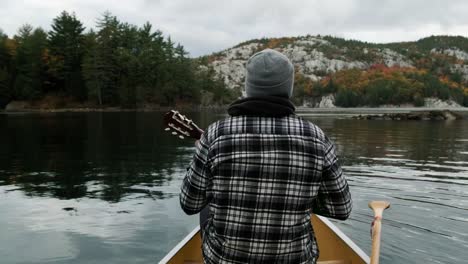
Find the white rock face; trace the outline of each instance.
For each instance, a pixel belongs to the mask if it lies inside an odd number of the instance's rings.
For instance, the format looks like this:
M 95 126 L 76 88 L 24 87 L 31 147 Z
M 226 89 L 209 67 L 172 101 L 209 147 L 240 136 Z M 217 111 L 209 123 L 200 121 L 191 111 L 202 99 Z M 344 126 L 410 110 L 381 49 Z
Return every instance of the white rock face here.
M 295 42 L 298 45 L 303 46 L 312 45 L 310 46 L 317 44 L 322 44 L 329 45 L 331 44 L 327 41 L 320 38 L 314 37 L 307 37 L 309 38 L 299 40 Z
M 457 59 L 464 60 L 468 60 L 468 53 L 462 50 L 455 48 L 453 49 L 446 49 L 441 51 L 436 49 L 432 49 L 431 52 L 432 53 L 436 53 L 445 54 L 456 57 Z
M 245 61 L 241 60 L 236 60 L 226 61 L 222 60 L 220 61 L 215 61 L 211 64 L 219 76 L 223 77 L 224 81 L 229 88 L 233 88 L 240 87 L 241 83 L 245 80 Z
M 5 110 L 6 111 L 20 111 L 28 108 L 29 107 L 29 103 L 26 101 L 12 101 L 6 105 Z
M 334 104 L 335 100 L 334 95 L 330 94 L 331 95 L 323 96 L 321 101 L 320 102 L 318 106 L 320 108 L 335 108 L 336 106 Z
M 413 63 L 409 60 L 405 60 L 407 59 L 402 55 L 401 54 L 387 48 L 384 48 L 380 53 L 383 59 L 385 65 L 389 67 L 397 66 L 402 67 L 413 67 Z
M 467 81 L 468 81 L 468 65 L 464 65 L 454 64 L 456 65 L 452 65 L 451 70 L 453 72 L 457 72 L 461 73 L 464 80 Z
M 227 60 L 247 60 L 250 56 L 254 54 L 254 53 L 258 48 L 259 44 L 257 43 L 253 43 L 245 45 L 239 48 L 232 48 L 225 51 L 224 54 L 225 55 Z
M 316 107 L 315 98 L 314 98 L 307 97 L 303 98 L 303 101 L 301 107 L 312 107 L 312 108 Z
M 336 58 L 328 58 L 324 53 L 320 51 L 320 46 L 327 45 L 336 48 L 329 42 L 318 37 L 304 37 L 278 50 L 287 56 L 295 66 L 297 71 L 307 77 L 314 81 L 320 80 L 323 75 L 337 72 L 341 70 L 357 68 L 358 69 L 368 69 L 373 63 L 361 61 L 349 61 L 343 56 Z M 242 87 L 245 79 L 245 64 L 249 57 L 263 47 L 260 43 L 250 43 L 250 44 L 234 48 L 221 52 L 217 60 L 213 61 L 212 65 L 215 71 L 222 77 L 229 88 L 236 88 Z M 377 55 L 381 57 L 386 65 L 390 67 L 394 66 L 409 67 L 413 67 L 413 63 L 400 54 L 389 49 L 381 49 Z M 366 48 L 363 52 L 370 52 Z
M 451 56 L 453 56 L 460 60 L 467 61 L 468 61 L 468 53 L 462 50 L 456 48 L 452 49 L 439 50 L 435 48 L 431 50 L 431 53 L 445 54 Z M 455 64 L 451 66 L 451 71 L 454 72 L 460 72 L 462 75 L 464 80 L 468 82 L 468 65 L 465 65 Z
M 260 44 L 256 43 L 252 43 L 241 47 L 233 48 L 229 49 L 223 52 L 221 58 L 212 62 L 213 69 L 215 70 L 218 75 L 222 77 L 228 88 L 239 88 L 243 87 L 243 83 L 245 79 L 245 64 L 249 57 L 257 51 Z
M 457 48 L 450 49 L 440 50 L 433 48 L 430 53 L 447 54 L 445 55 L 453 56 L 460 60 L 467 61 L 468 61 L 468 53 L 464 51 Z M 464 80 L 468 82 L 468 65 L 465 65 L 455 64 L 451 66 L 451 71 L 454 72 L 460 72 L 462 75 Z
M 308 76 L 312 75 L 316 78 L 318 77 L 314 74 L 318 72 L 325 73 L 333 73 L 345 69 L 350 69 L 355 68 L 364 69 L 370 67 L 366 62 L 354 61 L 350 62 L 336 59 L 329 59 L 321 52 L 316 49 L 310 50 L 310 43 L 318 43 L 315 38 L 311 38 L 308 42 L 303 40 L 295 42 L 294 45 L 288 45 L 287 48 L 282 50 L 282 51 L 295 65 L 300 73 Z M 322 45 L 331 45 L 327 41 L 321 40 Z M 302 44 L 307 43 L 306 46 Z
M 313 81 L 320 81 L 318 80 L 322 79 L 322 77 L 314 75 L 315 74 L 304 74 L 304 76 L 312 80 Z
M 460 60 L 467 61 L 468 61 L 468 53 L 462 50 L 454 48 L 455 49 L 446 49 L 442 51 L 434 49 L 431 50 L 431 53 L 447 54 L 448 55 L 453 56 Z M 462 75 L 464 80 L 468 82 L 468 65 L 465 65 L 455 64 L 451 66 L 451 71 L 454 72 L 460 72 Z
M 305 97 L 301 106 L 301 107 L 320 108 L 335 108 L 334 101 L 335 103 L 335 98 L 333 94 L 330 94 L 323 96 L 320 98 Z
M 314 50 L 311 54 L 313 57 L 310 59 L 305 61 L 298 66 L 302 73 L 307 74 L 318 72 L 333 73 L 345 69 L 351 69 L 356 68 L 361 69 L 365 69 L 369 67 L 368 63 L 358 61 L 352 62 L 347 62 L 342 60 L 334 59 L 329 59 L 324 56 L 323 53 Z
M 455 102 L 451 100 L 444 101 L 438 98 L 425 98 L 424 101 L 425 101 L 424 105 L 425 107 L 436 108 L 457 108 L 462 107 L 462 106 Z
M 290 44 L 286 47 L 279 50 L 289 58 L 295 66 L 298 72 L 315 81 L 321 78 L 317 73 L 333 73 L 345 69 L 350 69 L 354 68 L 365 69 L 371 66 L 367 63 L 358 61 L 347 61 L 336 59 L 329 59 L 321 52 L 314 48 L 314 45 L 332 45 L 327 41 L 319 38 L 311 37 L 298 40 L 292 44 Z M 239 47 L 229 49 L 221 53 L 220 57 L 211 63 L 214 69 L 222 78 L 229 88 L 242 87 L 245 79 L 245 64 L 248 58 L 261 48 L 261 43 L 253 43 Z

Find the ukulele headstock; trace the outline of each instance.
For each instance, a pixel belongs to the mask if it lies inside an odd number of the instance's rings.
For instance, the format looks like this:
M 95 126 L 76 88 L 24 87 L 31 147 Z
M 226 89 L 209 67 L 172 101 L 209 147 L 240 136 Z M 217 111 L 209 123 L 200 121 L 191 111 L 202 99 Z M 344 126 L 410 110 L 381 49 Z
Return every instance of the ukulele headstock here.
M 194 122 L 178 112 L 179 111 L 171 110 L 165 114 L 164 118 L 165 130 L 170 131 L 173 135 L 178 136 L 182 139 L 187 137 L 196 139 L 200 139 L 201 135 L 203 132 Z

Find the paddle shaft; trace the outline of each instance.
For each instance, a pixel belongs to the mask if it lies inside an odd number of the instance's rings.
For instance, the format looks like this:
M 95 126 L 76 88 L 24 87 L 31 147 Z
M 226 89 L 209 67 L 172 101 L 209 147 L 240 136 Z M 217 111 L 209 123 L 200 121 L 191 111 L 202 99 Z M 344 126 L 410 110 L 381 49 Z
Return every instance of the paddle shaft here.
M 388 208 L 389 208 L 390 204 L 388 202 L 382 201 L 373 201 L 369 203 L 369 207 L 374 211 L 374 218 L 372 230 L 372 248 L 371 259 L 370 264 L 379 264 L 380 248 L 381 241 L 382 215 L 384 210 Z

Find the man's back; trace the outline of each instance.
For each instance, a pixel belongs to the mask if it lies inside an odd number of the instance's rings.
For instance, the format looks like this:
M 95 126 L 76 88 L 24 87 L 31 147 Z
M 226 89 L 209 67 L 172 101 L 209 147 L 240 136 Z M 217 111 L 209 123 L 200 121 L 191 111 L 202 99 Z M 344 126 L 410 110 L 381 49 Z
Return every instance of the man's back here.
M 318 252 L 310 220 L 310 213 L 316 213 L 340 219 L 347 219 L 351 209 L 351 200 L 346 182 L 342 176 L 335 154 L 334 146 L 317 126 L 294 115 L 290 115 L 281 118 L 269 117 L 235 116 L 215 123 L 208 128 L 201 140 L 194 160 L 186 178 L 189 182 L 183 186 L 199 186 L 182 188 L 181 203 L 187 213 L 199 211 L 201 206 L 208 204 L 211 217 L 205 228 L 204 235 L 203 251 L 206 263 L 313 263 L 316 259 Z M 201 191 L 205 192 L 206 201 L 192 199 Z
M 209 210 L 208 222 L 203 221 L 203 252 L 205 263 L 314 263 L 319 255 L 310 220 L 311 212 L 339 219 L 347 219 L 351 210 L 351 197 L 335 153 L 335 147 L 318 127 L 307 121 L 300 119 L 294 114 L 295 108 L 289 99 L 293 95 L 294 67 L 287 57 L 277 51 L 266 49 L 251 56 L 246 65 L 245 91 L 247 96 L 232 103 L 228 110 L 229 118 L 215 123 L 206 130 L 196 147 L 196 153 L 182 185 L 180 198 L 181 206 L 186 213 L 193 214 L 200 212 L 206 206 Z

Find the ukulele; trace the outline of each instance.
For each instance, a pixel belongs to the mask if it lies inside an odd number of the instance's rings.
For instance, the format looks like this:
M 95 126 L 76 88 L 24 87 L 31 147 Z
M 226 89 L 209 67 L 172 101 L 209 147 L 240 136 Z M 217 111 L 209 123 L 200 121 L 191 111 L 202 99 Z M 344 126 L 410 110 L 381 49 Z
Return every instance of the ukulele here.
M 186 138 L 191 138 L 199 140 L 201 136 L 204 131 L 197 126 L 194 122 L 178 112 L 179 111 L 171 110 L 165 114 L 163 120 L 165 127 L 165 131 L 171 131 L 172 135 L 177 136 L 182 139 Z

